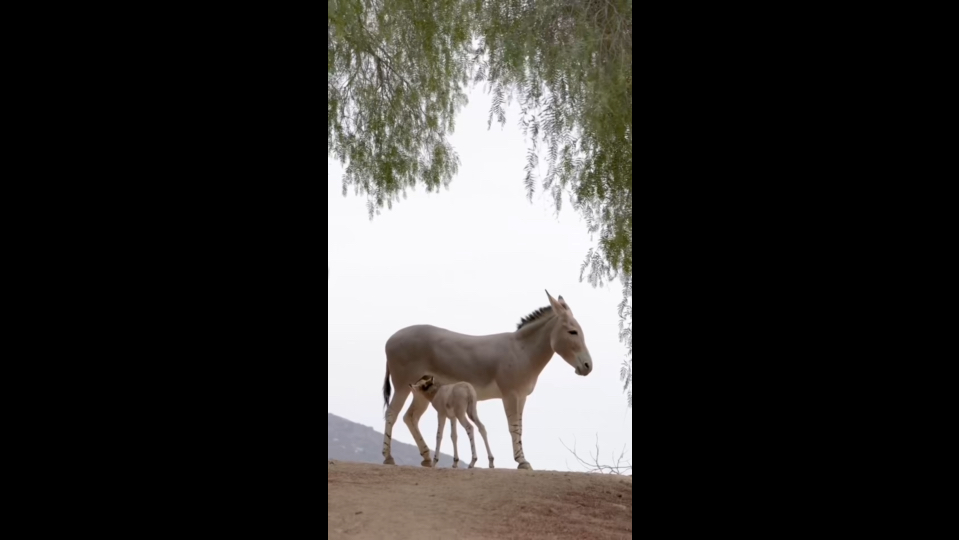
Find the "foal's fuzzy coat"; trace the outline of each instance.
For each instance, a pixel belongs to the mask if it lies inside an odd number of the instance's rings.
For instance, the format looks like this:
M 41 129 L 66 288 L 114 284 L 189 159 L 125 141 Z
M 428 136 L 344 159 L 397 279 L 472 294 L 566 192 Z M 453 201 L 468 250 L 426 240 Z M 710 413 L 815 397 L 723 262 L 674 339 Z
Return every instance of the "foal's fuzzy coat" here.
M 438 425 L 435 455 L 432 464 L 435 468 L 439 458 L 442 437 L 447 417 L 451 422 L 451 436 L 454 447 L 454 461 L 453 468 L 457 468 L 459 462 L 457 442 L 457 419 L 462 423 L 469 437 L 472 455 L 472 460 L 468 468 L 473 468 L 477 460 L 477 456 L 472 424 L 467 420 L 467 416 L 478 428 L 486 446 L 489 462 L 489 468 L 494 468 L 494 459 L 487 441 L 487 435 L 485 427 L 478 417 L 476 405 L 477 399 L 476 392 L 472 385 L 466 382 L 459 382 L 447 385 L 441 385 L 435 384 L 432 376 L 426 375 L 414 385 L 410 385 L 414 391 L 422 394 L 431 402 L 438 415 Z

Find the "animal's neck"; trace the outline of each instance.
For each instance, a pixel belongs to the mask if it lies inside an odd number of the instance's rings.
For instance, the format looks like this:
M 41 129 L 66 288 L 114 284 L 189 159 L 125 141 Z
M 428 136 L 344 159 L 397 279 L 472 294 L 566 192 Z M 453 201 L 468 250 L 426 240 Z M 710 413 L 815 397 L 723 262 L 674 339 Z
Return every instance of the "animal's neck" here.
M 526 351 L 531 365 L 534 369 L 537 376 L 545 367 L 554 354 L 550 341 L 550 337 L 553 330 L 559 319 L 555 316 L 550 316 L 534 323 L 522 329 L 517 332 L 517 339 L 522 345 L 524 351 Z

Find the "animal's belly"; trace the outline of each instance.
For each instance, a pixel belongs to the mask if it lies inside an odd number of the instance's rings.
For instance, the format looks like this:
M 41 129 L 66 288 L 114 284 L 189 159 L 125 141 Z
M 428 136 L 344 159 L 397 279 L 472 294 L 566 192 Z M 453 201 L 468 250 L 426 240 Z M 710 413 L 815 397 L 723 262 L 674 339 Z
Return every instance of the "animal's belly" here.
M 483 386 L 474 385 L 478 400 L 482 401 L 494 399 L 501 399 L 502 395 L 498 386 L 493 382 Z

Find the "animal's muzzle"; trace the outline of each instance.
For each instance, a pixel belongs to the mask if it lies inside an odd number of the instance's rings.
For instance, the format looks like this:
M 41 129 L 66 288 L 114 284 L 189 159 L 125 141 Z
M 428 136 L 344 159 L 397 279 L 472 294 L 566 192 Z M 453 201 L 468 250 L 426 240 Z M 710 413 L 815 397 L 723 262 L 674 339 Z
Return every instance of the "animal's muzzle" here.
M 577 375 L 585 376 L 589 374 L 592 370 L 593 366 L 591 358 L 587 355 L 578 359 L 577 366 L 575 370 Z

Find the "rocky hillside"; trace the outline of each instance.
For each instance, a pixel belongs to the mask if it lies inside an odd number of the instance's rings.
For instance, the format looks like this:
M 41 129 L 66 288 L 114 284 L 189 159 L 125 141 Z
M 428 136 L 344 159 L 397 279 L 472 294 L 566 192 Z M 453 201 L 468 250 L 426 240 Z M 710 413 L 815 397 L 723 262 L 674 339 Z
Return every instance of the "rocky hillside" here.
M 383 440 L 383 434 L 370 427 L 358 424 L 332 414 L 328 413 L 328 459 L 376 464 L 382 464 L 383 460 L 382 452 Z M 397 465 L 412 465 L 419 466 L 421 458 L 417 449 L 414 445 L 402 443 L 394 439 L 391 451 Z M 439 467 L 452 467 L 452 457 L 441 452 Z M 394 434 L 399 430 L 409 429 L 400 421 L 394 428 Z M 468 439 L 466 464 L 469 463 L 468 451 Z M 431 446 L 431 455 L 434 450 Z M 446 431 L 448 437 L 449 427 Z

